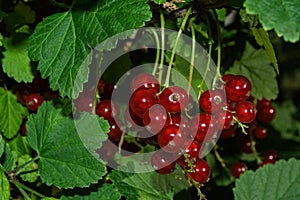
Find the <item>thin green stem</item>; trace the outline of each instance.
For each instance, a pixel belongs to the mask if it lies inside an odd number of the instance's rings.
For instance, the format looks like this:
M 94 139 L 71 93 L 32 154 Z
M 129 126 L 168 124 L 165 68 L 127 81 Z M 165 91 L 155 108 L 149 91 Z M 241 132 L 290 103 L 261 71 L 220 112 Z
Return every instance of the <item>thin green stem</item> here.
M 161 28 L 161 50 L 160 59 L 159 72 L 158 81 L 160 85 L 162 81 L 163 69 L 164 61 L 165 51 L 164 53 L 165 49 L 165 29 L 164 31 L 165 25 L 165 21 L 163 12 L 161 10 L 160 14 Z
M 23 189 L 22 187 L 15 183 L 15 185 L 23 196 L 25 200 L 31 200 L 31 199 L 28 195 Z
M 221 78 L 221 71 L 220 73 L 221 67 L 221 30 L 218 18 L 218 16 L 215 10 L 213 8 L 213 15 L 215 19 L 215 21 L 217 25 L 217 34 L 218 38 L 217 45 L 217 64 L 216 69 L 217 71 L 213 81 L 213 88 L 216 84 L 217 80 Z
M 260 164 L 262 161 L 259 155 L 255 146 L 255 142 L 253 136 L 253 134 L 252 133 L 248 134 L 250 135 L 250 143 L 251 145 L 250 146 L 253 153 L 254 154 L 258 164 Z
M 200 91 L 198 96 L 198 100 L 200 96 L 203 91 L 202 87 L 203 87 L 204 82 L 208 73 L 208 71 L 210 71 L 211 58 L 212 48 L 213 42 L 211 39 L 208 44 L 209 44 L 208 57 L 206 68 L 200 84 L 199 87 L 199 91 Z
M 193 76 L 193 72 L 195 60 L 195 51 L 196 41 L 195 34 L 195 30 L 193 22 L 193 20 L 191 20 L 190 23 L 191 30 L 192 36 L 192 49 L 190 65 L 189 74 L 188 91 L 187 89 L 188 96 L 190 93 L 192 82 Z
M 192 8 L 190 7 L 187 12 L 182 22 L 181 26 L 179 30 L 173 47 L 172 52 L 169 63 L 166 75 L 165 87 L 168 87 L 169 85 L 170 78 L 172 66 L 173 66 L 173 62 L 175 57 L 175 54 L 177 47 L 178 42 L 183 30 L 185 29 L 185 26 L 189 17 L 192 12 Z
M 47 196 L 43 195 L 36 191 L 32 189 L 21 183 L 16 180 L 17 181 L 12 181 L 13 184 L 17 187 L 25 190 L 37 196 L 38 197 L 40 197 L 43 198 Z
M 25 163 L 17 167 L 13 170 L 15 173 L 15 175 L 20 174 L 18 173 L 28 165 L 33 162 L 39 159 L 39 156 L 37 156 L 31 159 Z
M 58 2 L 54 0 L 50 0 L 50 2 L 54 5 L 58 7 L 63 8 L 71 9 L 73 5 L 71 6 L 64 3 Z
M 151 31 L 153 34 L 155 40 L 157 52 L 156 50 L 156 57 L 154 67 L 152 73 L 153 76 L 155 76 L 157 69 L 160 56 L 160 50 L 161 52 L 160 48 L 160 44 L 159 40 L 158 35 L 154 29 L 151 29 Z

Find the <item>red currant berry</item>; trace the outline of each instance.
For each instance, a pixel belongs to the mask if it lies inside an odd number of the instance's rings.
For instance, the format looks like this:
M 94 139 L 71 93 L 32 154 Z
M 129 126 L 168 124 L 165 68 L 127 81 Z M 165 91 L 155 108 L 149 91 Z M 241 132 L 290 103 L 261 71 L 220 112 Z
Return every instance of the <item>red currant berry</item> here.
M 224 93 L 220 90 L 207 90 L 201 94 L 199 101 L 199 104 L 202 110 L 209 113 L 213 112 L 213 113 L 217 112 L 224 106 L 226 102 Z
M 183 88 L 176 86 L 171 86 L 169 87 L 164 89 L 160 95 L 159 94 L 160 104 L 165 107 L 166 111 L 169 112 L 175 113 L 180 112 L 185 109 L 189 102 L 189 99 L 187 93 Z
M 217 120 L 213 119 L 211 114 L 205 113 L 201 113 L 203 114 L 199 114 L 193 117 L 191 121 L 191 133 L 194 134 L 195 134 L 195 139 L 198 143 L 202 143 L 202 142 L 211 140 L 218 129 L 218 125 Z
M 110 121 L 109 120 L 110 128 L 110 132 L 108 134 L 109 139 L 112 141 L 119 141 L 123 133 L 124 126 L 121 120 L 119 119 L 114 119 Z
M 243 101 L 245 102 L 240 102 L 240 103 L 236 105 L 235 110 L 235 115 L 238 120 L 243 123 L 250 123 L 255 119 L 256 115 L 255 111 L 255 107 L 253 103 L 248 101 Z
M 143 128 L 141 127 L 144 126 L 143 121 L 143 119 L 138 116 L 132 111 L 130 107 L 127 107 L 124 113 L 124 118 L 127 128 L 132 129 L 130 130 L 136 131 Z
M 175 113 L 171 114 L 171 117 L 170 124 L 176 125 L 180 127 L 181 130 L 181 127 L 184 132 L 188 132 L 190 126 L 190 122 L 188 118 L 180 113 L 176 113 L 174 114 Z
M 227 139 L 235 136 L 236 131 L 237 129 L 235 125 L 230 126 L 228 129 L 222 130 L 222 131 L 220 135 L 220 138 L 223 139 Z
M 146 111 L 143 118 L 143 122 L 146 127 L 148 131 L 154 134 L 157 134 L 165 125 L 170 123 L 170 118 L 169 114 L 165 111 L 164 107 L 159 104 L 156 104 L 154 105 Z
M 39 93 L 35 93 L 31 94 L 25 98 L 26 102 L 26 105 L 29 110 L 33 111 L 37 111 L 38 107 L 43 103 L 44 99 Z
M 112 94 L 114 91 L 115 90 L 118 88 L 117 85 L 116 85 L 113 83 L 109 83 L 105 84 L 103 92 L 101 96 L 101 99 L 111 99 L 112 95 Z
M 20 134 L 23 136 L 24 136 L 28 135 L 26 133 L 26 127 L 27 117 L 22 119 L 24 120 L 23 121 L 21 126 L 21 130 Z
M 279 160 L 279 156 L 277 152 L 274 150 L 269 150 L 265 152 L 264 155 L 263 161 L 266 163 L 270 163 L 274 164 L 275 162 Z
M 211 171 L 209 166 L 206 161 L 202 159 L 198 159 L 195 164 L 195 166 L 192 172 L 189 172 L 189 174 L 192 179 L 200 184 L 204 184 L 207 180 L 208 181 L 210 174 Z
M 150 74 L 145 73 L 141 73 L 135 77 L 134 78 L 131 83 L 131 91 L 133 92 L 137 89 L 143 88 L 146 89 L 151 89 L 155 91 L 157 94 L 160 90 L 160 86 L 156 78 Z
M 264 123 L 270 123 L 274 118 L 276 114 L 275 108 L 271 105 L 270 105 L 268 106 L 267 106 L 262 109 L 258 110 L 258 111 L 257 115 L 259 120 Z
M 227 82 L 235 77 L 235 75 L 231 74 L 226 74 L 222 76 L 222 80 L 226 83 Z
M 110 121 L 111 120 L 116 116 L 117 116 L 121 113 L 120 112 L 118 105 L 113 102 L 114 101 L 108 100 L 103 100 L 99 102 L 96 107 L 96 114 L 99 116 L 104 118 L 105 119 Z
M 129 104 L 131 109 L 135 114 L 141 118 L 143 118 L 143 117 L 145 113 L 149 108 L 155 104 L 157 104 L 159 100 L 158 99 L 154 91 L 153 90 L 143 89 L 137 89 L 132 95 L 129 101 Z
M 222 130 L 225 130 L 230 128 L 233 122 L 233 118 L 232 114 L 228 111 L 222 111 L 224 112 L 217 113 L 218 121 L 218 122 L 221 126 L 223 124 Z
M 226 82 L 225 86 L 226 96 L 228 100 L 235 102 L 239 102 L 244 100 L 248 97 L 250 96 L 250 91 L 251 93 L 252 86 L 249 80 L 245 77 L 241 75 L 237 75 L 235 76 L 227 82 Z
M 168 174 L 172 173 L 175 169 L 175 163 L 173 162 L 174 158 L 173 159 L 173 154 L 168 153 L 161 150 L 154 152 L 151 159 L 151 163 L 156 172 L 160 174 Z
M 264 139 L 267 135 L 267 129 L 263 127 L 256 127 L 254 130 L 254 135 L 255 133 L 256 138 L 260 139 Z
M 243 152 L 248 153 L 252 153 L 252 149 L 251 145 L 257 146 L 256 145 L 256 143 L 253 139 L 252 144 L 249 136 L 246 136 L 242 138 L 241 143 L 241 148 Z
M 98 94 L 101 95 L 104 93 L 105 85 L 105 81 L 101 78 L 98 82 L 97 89 L 98 87 Z
M 237 162 L 239 163 L 235 163 L 231 168 L 231 172 L 232 174 L 235 178 L 239 178 L 241 174 L 245 172 L 248 168 L 246 164 L 241 162 Z
M 271 101 L 268 100 L 264 98 L 262 98 L 262 99 L 257 101 L 257 108 L 258 110 L 262 110 L 264 108 L 272 105 Z
M 186 133 L 182 132 L 181 131 L 178 126 L 174 125 L 167 125 L 169 126 L 165 126 L 164 129 L 159 132 L 158 137 L 158 143 L 161 148 L 163 148 L 163 150 L 167 152 L 174 153 L 179 152 L 181 148 L 182 148 L 186 138 Z
M 190 140 L 186 140 L 185 145 L 184 143 L 185 150 L 184 148 L 183 154 L 185 154 L 185 155 L 181 155 L 176 162 L 180 165 L 184 167 L 188 167 L 188 162 L 187 164 L 186 157 L 184 156 L 187 156 L 189 160 L 192 160 L 198 158 L 199 156 L 200 149 L 201 147 L 198 142 Z

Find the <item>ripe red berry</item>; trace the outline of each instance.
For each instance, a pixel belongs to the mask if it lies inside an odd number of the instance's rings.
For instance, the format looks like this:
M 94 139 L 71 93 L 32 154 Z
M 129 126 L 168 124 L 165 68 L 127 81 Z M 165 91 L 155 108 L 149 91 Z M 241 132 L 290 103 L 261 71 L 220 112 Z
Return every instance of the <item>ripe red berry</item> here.
M 164 107 L 158 104 L 156 104 L 149 108 L 144 115 L 143 120 L 143 122 L 146 127 L 148 131 L 154 134 L 157 134 L 165 125 L 170 123 L 170 118 L 169 114 L 165 111 Z
M 26 127 L 27 117 L 25 118 L 23 118 L 23 122 L 22 122 L 20 134 L 23 136 L 24 136 L 28 135 L 26 133 Z
M 131 82 L 131 91 L 133 92 L 137 89 L 143 88 L 146 89 L 150 89 L 154 90 L 157 94 L 160 90 L 160 86 L 156 78 L 150 74 L 145 73 L 140 73 L 142 74 L 138 74 L 136 77 L 135 76 Z
M 239 178 L 241 174 L 245 172 L 248 168 L 246 164 L 241 162 L 237 162 L 239 163 L 235 163 L 231 168 L 231 172 L 232 174 L 235 178 Z
M 256 137 L 256 138 L 260 139 L 264 139 L 267 135 L 267 129 L 263 127 L 255 127 L 254 132 L 254 133 Z
M 121 120 L 119 119 L 114 119 L 110 121 L 109 120 L 110 128 L 110 132 L 108 134 L 109 139 L 112 141 L 119 141 L 123 133 L 124 126 Z
M 233 117 L 231 113 L 232 112 L 227 111 L 224 111 L 217 113 L 216 117 L 217 116 L 218 118 L 218 122 L 220 126 L 223 124 L 222 128 L 221 126 L 222 130 L 224 130 L 229 129 L 231 126 L 233 122 Z
M 257 115 L 259 120 L 264 123 L 270 123 L 274 118 L 276 114 L 275 108 L 271 105 L 267 106 L 261 109 L 259 109 Z
M 222 131 L 220 135 L 220 138 L 223 139 L 227 139 L 235 136 L 236 131 L 237 129 L 235 125 L 230 126 L 228 129 L 222 130 Z
M 141 127 L 144 126 L 143 121 L 143 119 L 138 116 L 131 110 L 130 106 L 128 107 L 127 107 L 124 113 L 124 118 L 126 125 L 126 127 L 134 131 L 136 131 L 143 128 Z
M 108 100 L 103 100 L 99 102 L 96 107 L 96 114 L 99 116 L 104 118 L 105 119 L 110 121 L 111 120 L 116 116 L 117 116 L 121 113 L 120 112 L 118 105 L 113 102 L 114 101 Z
M 227 82 L 235 77 L 235 75 L 231 74 L 226 74 L 222 76 L 222 80 L 226 83 Z
M 198 143 L 202 143 L 202 142 L 211 140 L 218 129 L 218 123 L 217 119 L 213 118 L 211 114 L 207 113 L 201 113 L 203 114 L 199 114 L 193 117 L 191 121 L 191 130 L 190 134 L 194 134 L 193 135 Z
M 241 148 L 243 152 L 248 153 L 252 153 L 252 149 L 251 145 L 254 145 L 255 147 L 256 143 L 253 139 L 252 144 L 249 136 L 244 136 L 243 138 L 242 136 L 241 144 Z
M 153 90 L 143 89 L 143 88 L 135 91 L 130 98 L 129 103 L 130 107 L 135 114 L 141 118 L 143 118 L 143 117 L 145 113 L 148 109 L 159 101 L 158 98 Z
M 264 155 L 263 162 L 267 163 L 271 163 L 273 164 L 277 161 L 279 160 L 279 156 L 277 152 L 274 150 L 269 150 L 265 152 Z
M 189 172 L 189 175 L 192 179 L 200 184 L 204 184 L 207 180 L 208 181 L 210 174 L 211 171 L 209 166 L 206 161 L 202 159 L 198 159 L 195 164 L 195 166 L 192 172 Z
M 250 91 L 251 93 L 252 86 L 249 80 L 244 76 L 240 75 L 237 75 L 235 76 L 227 82 L 226 81 L 225 87 L 226 95 L 227 99 L 233 102 L 239 102 L 244 100 L 248 97 L 250 96 Z
M 103 92 L 101 96 L 101 99 L 111 99 L 113 92 L 118 88 L 117 85 L 116 85 L 113 83 L 107 83 L 104 85 L 104 89 Z
M 165 88 L 159 96 L 160 102 L 161 105 L 165 107 L 166 111 L 169 112 L 175 113 L 180 112 L 185 109 L 189 102 L 189 99 L 187 93 L 183 88 L 176 86 L 172 86 Z
M 31 94 L 25 98 L 26 105 L 29 110 L 33 111 L 37 111 L 38 107 L 43 103 L 44 99 L 39 93 L 34 93 L 32 94 Z
M 253 103 L 248 101 L 243 101 L 236 105 L 235 110 L 235 115 L 238 120 L 243 123 L 250 123 L 255 119 L 256 115 L 255 111 L 255 107 Z
M 190 127 L 190 122 L 188 118 L 180 113 L 176 113 L 174 114 L 175 113 L 171 114 L 171 117 L 170 124 L 176 125 L 180 127 L 184 132 L 188 132 Z
M 257 101 L 257 109 L 260 110 L 264 108 L 265 107 L 272 105 L 271 101 L 264 98 L 262 98 L 262 99 Z
M 186 159 L 185 154 L 187 157 L 188 155 L 188 159 L 192 161 L 192 160 L 197 158 L 199 157 L 199 153 L 200 151 L 201 145 L 199 145 L 199 143 L 190 139 L 188 141 L 187 139 L 184 145 L 185 148 L 183 152 L 184 155 L 181 155 L 176 162 L 180 165 L 184 167 L 188 167 L 188 162 L 187 164 Z
M 199 101 L 199 104 L 202 110 L 209 113 L 213 112 L 214 113 L 219 111 L 224 106 L 226 102 L 225 97 L 225 93 L 220 90 L 207 90 L 201 94 Z
M 158 143 L 161 148 L 163 148 L 163 150 L 167 152 L 174 153 L 179 152 L 183 146 L 186 138 L 186 133 L 182 132 L 181 133 L 182 129 L 179 129 L 179 127 L 175 125 L 167 125 L 169 126 L 165 126 L 164 129 L 161 130 L 158 135 Z
M 173 154 L 168 153 L 161 150 L 154 152 L 151 159 L 151 163 L 156 172 L 157 172 L 160 174 L 168 174 L 173 172 L 175 168 L 175 163 L 173 162 L 174 158 L 173 159 Z

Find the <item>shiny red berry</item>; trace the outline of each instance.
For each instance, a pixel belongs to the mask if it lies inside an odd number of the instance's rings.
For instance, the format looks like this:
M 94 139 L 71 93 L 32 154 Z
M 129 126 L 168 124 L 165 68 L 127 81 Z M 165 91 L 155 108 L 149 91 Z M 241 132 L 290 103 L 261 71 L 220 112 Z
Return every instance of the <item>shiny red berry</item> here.
M 273 164 L 277 161 L 279 160 L 279 156 L 277 152 L 278 151 L 273 150 L 269 150 L 265 152 L 264 155 L 263 162 L 267 163 L 271 163 Z
M 243 152 L 247 153 L 251 153 L 253 152 L 252 149 L 252 145 L 255 146 L 256 146 L 256 142 L 253 140 L 252 139 L 252 143 L 249 136 L 246 136 L 242 138 L 241 143 L 241 148 Z
M 188 167 L 188 164 L 186 160 L 186 156 L 192 163 L 192 160 L 197 158 L 199 157 L 199 153 L 200 151 L 201 145 L 199 145 L 199 143 L 190 139 L 188 141 L 187 139 L 184 145 L 185 149 L 184 148 L 183 154 L 185 154 L 186 155 L 181 155 L 176 162 L 180 165 L 184 167 Z
M 262 98 L 262 99 L 257 101 L 257 109 L 260 110 L 264 108 L 265 107 L 272 105 L 272 102 L 271 101 L 264 98 Z
M 249 80 L 244 76 L 240 75 L 237 75 L 235 76 L 227 82 L 226 81 L 225 87 L 226 95 L 227 99 L 233 102 L 239 102 L 244 100 L 248 97 L 250 96 L 250 91 L 251 93 L 252 86 Z
M 232 174 L 235 178 L 239 178 L 241 174 L 245 172 L 245 170 L 246 172 L 248 168 L 246 164 L 241 162 L 240 162 L 233 164 L 231 168 L 231 172 Z
M 202 159 L 198 159 L 195 164 L 195 166 L 192 172 L 189 172 L 189 175 L 192 179 L 200 184 L 204 184 L 207 180 L 208 181 L 211 171 L 209 166 L 206 161 Z
M 189 99 L 187 93 L 183 88 L 176 86 L 171 86 L 166 88 L 165 88 L 159 96 L 160 104 L 165 107 L 166 111 L 168 112 L 175 113 L 180 112 L 186 108 L 189 102 Z
M 31 94 L 25 98 L 26 105 L 29 110 L 33 111 L 37 111 L 38 107 L 43 103 L 44 99 L 39 93 L 34 93 L 32 94 Z
M 155 92 L 153 90 L 143 89 L 143 88 L 135 91 L 130 98 L 129 103 L 131 109 L 135 114 L 141 118 L 143 118 L 144 115 L 147 110 L 155 104 L 157 104 L 159 100 L 158 99 Z
M 217 112 L 216 117 L 218 117 L 218 123 L 221 125 L 219 126 L 224 125 L 220 128 L 223 130 L 229 129 L 231 126 L 233 122 L 233 116 L 231 112 L 227 111 L 223 111 L 218 113 Z
M 212 113 L 219 112 L 224 105 L 226 104 L 225 95 L 221 90 L 207 90 L 201 94 L 199 101 L 199 104 L 201 108 L 204 112 Z
M 172 173 L 175 169 L 175 163 L 173 162 L 174 158 L 173 159 L 173 154 L 168 153 L 161 150 L 154 152 L 151 159 L 151 163 L 156 172 L 160 174 L 167 174 Z
M 267 106 L 261 109 L 259 109 L 257 115 L 259 120 L 264 123 L 270 123 L 275 117 L 276 113 L 275 109 L 272 105 L 268 105 L 270 106 Z
M 143 123 L 143 118 L 141 118 L 134 113 L 131 109 L 130 107 L 131 106 L 127 107 L 124 113 L 124 120 L 127 128 L 129 128 L 131 130 L 136 131 L 142 129 L 143 129 L 144 124 Z
M 138 74 L 136 77 L 135 76 L 131 82 L 131 91 L 133 92 L 137 89 L 143 88 L 144 89 L 151 89 L 155 91 L 157 94 L 160 90 L 160 86 L 157 79 L 153 76 L 150 74 L 144 73 L 140 73 L 142 74 Z
M 228 129 L 222 130 L 222 131 L 220 135 L 220 139 L 226 139 L 231 138 L 235 136 L 236 132 L 237 129 L 235 125 L 230 126 Z
M 250 123 L 254 120 L 256 116 L 255 107 L 253 103 L 248 101 L 243 101 L 236 105 L 235 109 L 235 115 L 238 120 L 243 123 Z
M 119 141 L 123 133 L 124 126 L 121 120 L 119 119 L 114 119 L 110 121 L 109 122 L 110 126 L 110 130 L 108 134 L 108 138 L 112 141 Z
M 167 152 L 174 153 L 179 152 L 182 148 L 186 138 L 186 133 L 182 132 L 182 131 L 178 126 L 174 125 L 167 125 L 169 126 L 165 126 L 164 129 L 161 130 L 158 135 L 158 143 L 161 148 L 163 148 L 163 150 Z
M 99 102 L 96 107 L 96 114 L 101 117 L 102 117 L 107 120 L 112 120 L 114 117 L 119 115 L 120 113 L 119 106 L 117 104 L 110 100 L 103 100 Z
M 170 124 L 176 125 L 180 127 L 184 132 L 188 132 L 190 127 L 190 122 L 188 118 L 180 113 L 175 113 L 171 114 L 171 117 Z
M 227 82 L 235 77 L 235 75 L 231 74 L 226 74 L 222 76 L 222 80 L 226 83 Z
M 264 139 L 267 135 L 267 129 L 263 127 L 258 126 L 260 127 L 255 127 L 254 132 L 253 130 L 255 137 L 256 135 L 256 138 L 260 139 Z
M 143 123 L 146 127 L 148 131 L 154 134 L 157 134 L 165 125 L 170 123 L 170 118 L 169 114 L 165 111 L 164 107 L 159 104 L 156 104 L 149 108 L 144 115 L 143 119 Z

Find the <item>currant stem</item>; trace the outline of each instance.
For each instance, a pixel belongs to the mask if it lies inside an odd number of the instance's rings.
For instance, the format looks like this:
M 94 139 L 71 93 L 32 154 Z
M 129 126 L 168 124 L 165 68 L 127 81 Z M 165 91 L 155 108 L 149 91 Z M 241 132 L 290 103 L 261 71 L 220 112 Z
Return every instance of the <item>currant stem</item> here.
M 169 63 L 166 75 L 165 87 L 168 87 L 169 85 L 171 72 L 171 68 L 172 68 L 175 55 L 177 47 L 178 42 L 183 30 L 185 29 L 185 26 L 189 17 L 192 12 L 192 8 L 190 7 L 187 12 L 184 18 L 180 28 L 177 35 L 172 51 L 172 52 Z
M 159 74 L 158 81 L 161 86 L 163 72 L 164 58 L 165 54 L 164 50 L 165 52 L 165 31 L 164 29 L 165 25 L 165 21 L 163 12 L 161 10 L 160 14 L 161 28 L 161 51 L 160 64 L 158 68 L 159 70 Z
M 43 198 L 47 196 L 43 195 L 36 191 L 30 188 L 16 180 L 15 181 L 11 181 L 19 190 L 22 189 L 25 193 L 24 189 L 25 190 L 37 196 Z M 30 198 L 28 199 L 30 200 Z
M 28 195 L 23 189 L 22 187 L 21 187 L 17 184 L 15 184 L 15 185 L 20 192 L 23 196 L 25 200 L 31 200 L 31 199 Z
M 17 167 L 13 170 L 15 173 L 15 175 L 18 175 L 22 169 L 24 169 L 26 166 L 39 159 L 39 156 L 35 156 L 37 157 L 31 159 L 25 163 Z M 12 172 L 13 171 L 9 172 L 12 173 Z
M 118 153 L 121 154 L 122 146 L 124 142 L 125 133 L 123 132 L 120 139 L 118 146 Z
M 153 34 L 155 40 L 157 52 L 156 50 L 156 56 L 155 63 L 152 73 L 153 76 L 155 76 L 157 69 L 159 61 L 160 53 L 161 49 L 160 51 L 160 44 L 159 40 L 158 35 L 154 29 L 151 29 L 151 31 Z
M 218 151 L 218 146 L 216 145 L 215 144 L 213 148 L 216 159 L 218 160 L 223 168 L 228 169 L 226 165 L 225 161 L 221 156 Z
M 253 134 L 252 133 L 248 134 L 250 135 L 250 146 L 253 153 L 254 154 L 258 164 L 260 164 L 262 161 L 259 155 L 258 154 L 257 150 L 255 146 L 255 142 L 253 136 Z
M 190 23 L 191 30 L 192 36 L 192 49 L 190 65 L 189 76 L 188 88 L 187 93 L 189 96 L 191 87 L 192 84 L 193 72 L 195 60 L 195 47 L 196 41 L 195 34 L 195 30 L 193 22 L 193 20 L 191 20 Z

